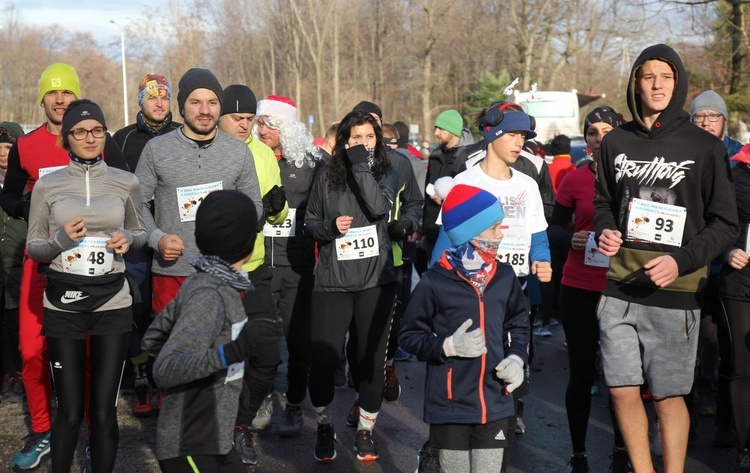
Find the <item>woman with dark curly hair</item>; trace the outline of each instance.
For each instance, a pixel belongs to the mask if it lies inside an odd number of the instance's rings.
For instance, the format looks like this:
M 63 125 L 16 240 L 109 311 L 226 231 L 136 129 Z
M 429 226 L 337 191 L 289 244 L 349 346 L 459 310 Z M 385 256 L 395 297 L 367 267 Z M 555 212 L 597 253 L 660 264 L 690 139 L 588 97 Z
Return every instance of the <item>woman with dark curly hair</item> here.
M 312 299 L 311 330 L 311 362 L 309 390 L 318 425 L 318 438 L 315 453 L 317 461 L 331 461 L 336 457 L 332 410 L 335 371 L 348 330 L 358 352 L 348 362 L 356 364 L 360 389 L 360 412 L 355 443 L 358 460 L 377 460 L 378 453 L 372 437 L 372 429 L 382 402 L 384 383 L 385 356 L 395 295 L 395 275 L 387 222 L 396 192 L 395 183 L 380 127 L 370 114 L 361 110 L 354 110 L 344 117 L 339 126 L 330 164 L 313 184 L 306 213 L 305 232 L 316 240 L 319 246 L 319 256 Z

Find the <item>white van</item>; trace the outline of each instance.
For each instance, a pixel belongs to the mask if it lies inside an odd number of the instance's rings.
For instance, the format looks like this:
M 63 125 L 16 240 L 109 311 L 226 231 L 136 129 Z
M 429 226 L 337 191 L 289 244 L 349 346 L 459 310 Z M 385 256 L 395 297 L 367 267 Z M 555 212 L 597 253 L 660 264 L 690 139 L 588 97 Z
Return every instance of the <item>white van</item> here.
M 532 94 L 535 98 L 531 99 L 532 92 L 514 92 L 513 101 L 521 105 L 527 113 L 535 118 L 536 124 L 537 141 L 541 143 L 548 143 L 555 135 L 563 134 L 569 137 L 580 136 L 581 132 L 580 109 L 577 91 L 575 89 L 568 92 L 562 91 L 537 91 Z

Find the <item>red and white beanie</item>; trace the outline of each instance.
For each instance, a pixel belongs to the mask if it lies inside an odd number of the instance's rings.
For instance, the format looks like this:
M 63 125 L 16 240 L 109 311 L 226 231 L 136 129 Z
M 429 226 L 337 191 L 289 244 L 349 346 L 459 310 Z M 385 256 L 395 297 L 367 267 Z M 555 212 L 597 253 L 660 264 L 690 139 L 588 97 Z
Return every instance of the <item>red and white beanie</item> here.
M 261 116 L 266 116 L 289 120 L 298 120 L 298 111 L 295 102 L 288 97 L 274 95 L 270 95 L 265 99 L 259 101 L 257 105 L 256 115 Z

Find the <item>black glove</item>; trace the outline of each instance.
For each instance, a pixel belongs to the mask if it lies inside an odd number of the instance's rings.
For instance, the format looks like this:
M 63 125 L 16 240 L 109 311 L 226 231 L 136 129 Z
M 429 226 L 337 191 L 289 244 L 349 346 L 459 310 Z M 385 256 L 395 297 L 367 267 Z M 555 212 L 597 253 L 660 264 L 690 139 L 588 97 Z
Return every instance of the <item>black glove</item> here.
M 283 335 L 283 326 L 280 319 L 266 318 L 259 318 L 247 321 L 236 340 L 223 345 L 224 358 L 228 366 L 229 365 L 243 361 L 249 358 L 252 353 L 257 350 L 258 346 L 265 343 L 278 343 Z
M 409 223 L 405 221 L 401 220 L 394 220 L 388 224 L 388 234 L 392 242 L 397 242 L 401 241 L 407 237 L 409 233 Z
M 350 163 L 354 165 L 361 163 L 367 163 L 369 158 L 370 154 L 366 147 L 363 145 L 357 145 L 351 147 L 346 150 L 346 156 Z
M 266 194 L 262 199 L 263 203 L 264 211 L 266 215 L 275 215 L 282 211 L 286 203 L 286 199 L 283 187 L 275 185 Z

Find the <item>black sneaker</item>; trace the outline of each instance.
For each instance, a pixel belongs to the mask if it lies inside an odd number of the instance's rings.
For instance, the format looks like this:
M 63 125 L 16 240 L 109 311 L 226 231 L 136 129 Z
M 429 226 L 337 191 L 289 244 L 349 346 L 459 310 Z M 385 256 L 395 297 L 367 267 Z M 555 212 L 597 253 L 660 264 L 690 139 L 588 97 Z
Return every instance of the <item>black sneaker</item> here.
M 372 437 L 372 432 L 368 430 L 358 430 L 356 434 L 354 449 L 357 455 L 357 459 L 361 461 L 372 461 L 377 460 L 379 456 L 374 439 Z
M 629 456 L 627 450 L 613 450 L 613 453 L 611 457 L 612 461 L 610 468 L 610 473 L 628 473 L 632 471 L 632 468 L 629 461 Z
M 301 407 L 288 404 L 285 409 L 282 422 L 279 426 L 279 435 L 283 437 L 297 437 L 301 434 L 301 430 L 303 423 L 303 415 Z
M 335 442 L 336 444 L 336 435 L 332 425 L 330 424 L 319 424 L 317 430 L 317 441 L 314 455 L 316 460 L 320 462 L 328 462 L 333 461 L 336 457 Z
M 355 399 L 355 400 L 346 420 L 346 425 L 352 427 L 357 427 L 358 425 L 360 414 L 360 403 L 359 399 Z
M 439 450 L 428 446 L 426 442 L 418 454 L 418 466 L 417 473 L 440 473 Z
M 587 458 L 585 455 L 573 455 L 570 460 L 568 464 L 568 473 L 589 473 L 589 468 Z
M 243 463 L 251 465 L 257 464 L 258 456 L 255 447 L 255 441 L 254 432 L 246 428 L 235 426 L 233 441 L 235 449 L 240 456 Z

